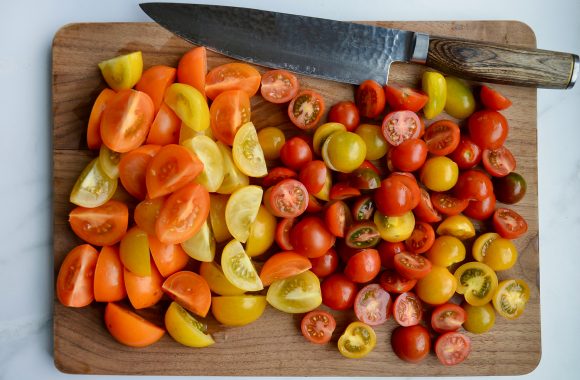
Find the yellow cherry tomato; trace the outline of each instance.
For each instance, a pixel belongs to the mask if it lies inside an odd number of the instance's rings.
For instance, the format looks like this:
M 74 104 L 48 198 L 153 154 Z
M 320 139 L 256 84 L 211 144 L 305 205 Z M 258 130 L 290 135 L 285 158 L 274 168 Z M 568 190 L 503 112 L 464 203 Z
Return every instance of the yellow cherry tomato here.
M 400 216 L 387 216 L 375 210 L 374 218 L 374 222 L 382 239 L 392 243 L 403 241 L 410 237 L 415 227 L 415 221 L 414 214 L 410 211 Z
M 450 76 L 445 78 L 446 82 L 447 94 L 445 104 L 445 112 L 451 116 L 458 119 L 466 119 L 475 111 L 475 100 L 471 90 L 464 81 L 455 77 Z
M 333 122 L 323 124 L 316 129 L 314 133 L 313 140 L 313 149 L 316 154 L 321 155 L 322 151 L 322 147 L 324 143 L 329 136 L 335 132 L 340 131 L 346 131 L 346 127 L 343 124 L 334 122 Z
M 255 220 L 250 229 L 250 233 L 245 246 L 246 253 L 251 257 L 260 255 L 266 252 L 272 245 L 274 241 L 276 226 L 276 218 L 262 205 L 261 205 Z
M 180 83 L 173 83 L 165 90 L 164 101 L 176 114 L 186 126 L 196 131 L 203 131 L 210 127 L 210 119 L 209 108 L 205 96 L 192 86 Z
M 315 274 L 310 271 L 306 271 L 297 275 L 273 282 L 270 286 L 267 293 L 267 300 L 270 305 L 279 310 L 288 313 L 305 313 L 315 309 L 322 303 L 322 299 L 319 279 Z
M 226 205 L 225 214 L 225 219 L 228 229 L 232 236 L 240 242 L 245 243 L 250 235 L 251 226 L 255 221 L 262 202 L 263 189 L 260 186 L 250 185 L 237 190 L 230 196 Z
M 453 236 L 439 236 L 434 242 L 430 250 L 426 253 L 426 257 L 430 260 L 433 265 L 444 267 L 447 267 L 464 260 L 466 256 L 466 250 L 464 244 L 457 238 Z
M 100 62 L 98 66 L 106 82 L 113 90 L 117 91 L 134 87 L 140 79 L 143 71 L 143 61 L 141 52 L 137 51 Z
M 430 190 L 438 192 L 441 192 L 449 190 L 456 184 L 459 172 L 457 164 L 452 160 L 444 155 L 427 159 L 422 168 L 420 174 L 420 181 Z
M 221 187 L 224 177 L 224 168 L 223 157 L 221 152 L 215 141 L 208 137 L 203 135 L 199 135 L 185 141 L 181 144 L 187 148 L 195 154 L 203 164 L 203 171 L 196 177 L 194 181 L 204 186 L 208 192 L 215 192 Z
M 357 321 L 358 322 L 353 322 L 348 325 L 345 331 L 338 340 L 338 348 L 340 353 L 347 358 L 361 358 L 366 356 L 373 350 L 376 345 L 376 334 L 371 326 Z
M 427 71 L 423 73 L 422 80 L 422 89 L 429 97 L 428 101 L 423 109 L 424 114 L 427 119 L 432 119 L 438 115 L 443 111 L 446 102 L 447 94 L 447 88 L 446 81 L 442 74 L 432 71 Z
M 487 251 L 491 242 L 500 237 L 500 235 L 496 233 L 490 233 L 485 233 L 479 236 L 474 242 L 472 248 L 472 254 L 474 259 L 480 262 L 484 262 L 484 258 L 487 254 Z
M 530 288 L 524 280 L 519 279 L 503 280 L 498 286 L 493 298 L 493 305 L 496 311 L 503 317 L 512 320 L 519 318 L 524 311 L 530 296 Z
M 182 122 L 180 127 L 179 142 L 181 144 L 185 141 L 193 138 L 197 136 L 202 135 L 210 138 L 215 141 L 213 134 L 212 129 L 208 128 L 202 131 L 196 131 L 190 128 L 184 123 Z
M 485 255 L 482 261 L 496 271 L 508 270 L 514 266 L 518 257 L 518 253 L 517 249 L 511 240 L 499 237 L 490 243 Z
M 464 294 L 466 302 L 475 306 L 480 306 L 490 302 L 498 285 L 498 281 L 496 273 L 490 267 L 485 264 L 477 262 L 470 262 L 460 266 L 455 272 L 454 275 L 457 280 L 457 293 Z
M 277 160 L 280 156 L 280 151 L 285 142 L 285 136 L 283 132 L 278 128 L 274 127 L 267 127 L 262 129 L 257 133 L 259 142 L 264 154 L 264 157 L 268 160 Z
M 112 179 L 117 179 L 119 176 L 119 164 L 121 156 L 121 153 L 112 151 L 103 143 L 100 148 L 99 155 L 99 162 L 100 166 L 108 177 Z
M 165 315 L 165 327 L 172 338 L 178 342 L 186 346 L 199 348 L 206 347 L 215 343 L 211 335 L 207 334 L 207 329 L 205 325 L 197 320 L 188 312 L 176 302 L 172 302 L 169 307 Z
M 476 236 L 475 228 L 471 220 L 463 215 L 457 214 L 446 218 L 438 227 L 436 231 L 438 235 L 450 235 L 455 237 L 461 240 L 463 240 Z
M 361 137 L 365 143 L 366 147 L 366 160 L 376 160 L 384 157 L 388 150 L 388 144 L 384 137 L 380 126 L 369 124 L 361 124 L 356 128 L 355 133 Z
M 232 150 L 234 163 L 241 172 L 250 177 L 264 177 L 267 173 L 266 163 L 263 151 L 260 145 L 255 127 L 251 121 L 241 126 L 235 135 Z
M 325 141 L 322 147 L 322 156 L 326 165 L 333 170 L 345 173 L 350 173 L 359 167 L 365 159 L 366 155 L 366 147 L 365 143 L 361 137 L 354 133 L 346 131 L 339 131 L 331 134 Z
M 495 325 L 495 312 L 490 302 L 480 306 L 474 306 L 465 302 L 461 305 L 466 313 L 466 319 L 463 324 L 463 328 L 471 333 L 478 334 L 484 333 L 490 330 Z
M 243 295 L 245 291 L 234 286 L 225 276 L 222 270 L 220 265 L 214 262 L 202 262 L 200 266 L 200 274 L 207 282 L 212 292 L 213 292 L 219 295 L 228 296 Z
M 186 253 L 192 258 L 202 262 L 210 262 L 214 260 L 216 248 L 216 241 L 212 231 L 207 220 L 206 220 L 198 232 L 191 238 L 181 243 L 181 246 Z
M 249 185 L 249 180 L 248 176 L 240 171 L 234 162 L 232 152 L 230 148 L 218 140 L 217 145 L 222 154 L 224 171 L 224 177 L 221 186 L 216 192 L 220 194 L 230 194 L 242 187 Z
M 112 198 L 117 188 L 118 180 L 110 178 L 101 167 L 98 158 L 95 158 L 83 169 L 74 186 L 69 199 L 71 203 L 88 208 L 94 208 L 103 205 Z
M 247 291 L 258 291 L 263 289 L 263 285 L 250 258 L 245 252 L 243 247 L 240 242 L 236 240 L 232 240 L 223 249 L 221 260 L 221 266 L 225 276 L 229 282 L 238 288 Z
M 317 193 L 312 195 L 316 198 L 320 199 L 324 201 L 329 201 L 330 190 L 332 186 L 332 175 L 331 170 L 327 170 L 326 173 L 326 179 L 324 183 L 323 188 Z
M 135 274 L 142 277 L 151 276 L 151 270 L 149 244 L 147 233 L 138 227 L 132 227 L 127 232 L 120 242 L 120 259 L 126 269 Z
M 424 277 L 418 280 L 415 286 L 415 291 L 417 295 L 422 301 L 432 305 L 439 305 L 448 301 L 455 293 L 457 286 L 457 281 L 453 274 L 451 274 L 447 268 L 434 265 L 429 273 Z
M 242 295 L 239 296 L 224 296 L 212 297 L 212 302 L 211 307 L 212 313 L 216 320 L 222 324 L 228 326 L 241 326 L 249 324 L 257 320 L 264 312 L 266 305 L 266 296 Z
M 220 194 L 210 194 L 210 209 L 209 218 L 211 226 L 216 242 L 221 243 L 228 240 L 231 240 L 232 236 L 228 228 L 226 223 L 225 212 L 229 196 Z

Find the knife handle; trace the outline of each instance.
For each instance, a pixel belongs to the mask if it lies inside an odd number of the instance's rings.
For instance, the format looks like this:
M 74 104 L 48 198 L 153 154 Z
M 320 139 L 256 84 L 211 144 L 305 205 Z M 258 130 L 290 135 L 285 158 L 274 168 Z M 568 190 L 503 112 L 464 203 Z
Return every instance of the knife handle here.
M 564 89 L 573 87 L 578 76 L 579 64 L 579 56 L 572 54 L 473 41 L 445 37 L 429 36 L 429 43 L 426 64 L 431 67 L 441 71 L 467 79 L 495 83 L 529 87 Z

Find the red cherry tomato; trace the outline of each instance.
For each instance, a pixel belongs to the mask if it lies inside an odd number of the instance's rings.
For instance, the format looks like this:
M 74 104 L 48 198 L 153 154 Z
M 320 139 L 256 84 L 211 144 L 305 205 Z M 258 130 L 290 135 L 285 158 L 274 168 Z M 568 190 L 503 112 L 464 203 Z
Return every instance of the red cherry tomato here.
M 393 316 L 397 323 L 402 326 L 413 326 L 419 324 L 423 316 L 422 304 L 419 298 L 413 292 L 404 292 L 397 296 L 393 305 Z
M 377 250 L 373 249 L 363 249 L 351 257 L 347 263 L 344 272 L 349 279 L 356 283 L 365 283 L 374 279 L 379 273 L 381 266 L 380 257 Z
M 332 315 L 322 310 L 315 310 L 306 314 L 301 321 L 301 330 L 303 335 L 309 342 L 317 344 L 324 344 L 330 341 L 332 334 L 336 327 L 336 321 Z
M 328 307 L 335 310 L 344 310 L 349 309 L 353 306 L 357 292 L 357 287 L 355 283 L 347 278 L 344 274 L 339 273 L 335 273 L 323 281 L 321 285 L 322 302 Z
M 489 197 L 493 192 L 493 186 L 489 177 L 481 171 L 471 169 L 473 170 L 468 170 L 459 174 L 457 182 L 453 189 L 455 196 L 460 199 L 481 201 Z
M 431 271 L 432 265 L 430 261 L 426 258 L 420 255 L 404 252 L 397 254 L 394 258 L 394 264 L 396 271 L 406 278 L 410 279 L 414 279 L 418 280 L 426 276 Z
M 527 223 L 523 217 L 513 210 L 505 208 L 498 208 L 495 212 L 493 216 L 492 222 L 494 229 L 501 237 L 509 239 L 514 239 L 523 235 L 528 229 Z
M 417 114 L 411 111 L 395 111 L 386 115 L 382 123 L 382 133 L 388 143 L 394 146 L 400 145 L 403 141 L 414 138 L 418 138 L 421 136 L 422 130 L 421 120 Z
M 497 149 L 503 145 L 508 135 L 508 123 L 505 117 L 497 111 L 487 110 L 474 112 L 468 119 L 468 128 L 471 139 L 482 149 Z
M 506 176 L 510 173 L 515 170 L 516 166 L 516 161 L 513 155 L 509 149 L 504 146 L 500 147 L 500 148 L 491 150 L 487 149 L 483 151 L 483 161 L 484 167 L 488 173 L 495 177 L 502 177 Z
M 441 221 L 441 216 L 437 210 L 435 210 L 428 192 L 424 189 L 420 188 L 420 199 L 419 203 L 413 210 L 415 217 L 420 221 L 431 223 L 435 223 Z
M 466 135 L 462 135 L 460 139 L 459 143 L 457 147 L 449 156 L 457 164 L 459 169 L 470 169 L 474 167 L 481 162 L 482 154 L 482 149 L 476 144 L 472 141 L 470 137 Z
M 328 114 L 328 122 L 336 122 L 342 124 L 346 127 L 348 131 L 353 131 L 359 125 L 360 119 L 358 108 L 356 106 L 352 101 L 342 101 L 332 106 Z
M 298 178 L 304 185 L 309 193 L 310 194 L 316 194 L 320 192 L 323 188 L 327 179 L 327 172 L 328 170 L 324 162 L 320 160 L 315 160 L 309 162 L 303 166 L 300 170 Z
M 416 171 L 422 167 L 427 157 L 428 151 L 428 145 L 422 140 L 417 138 L 413 138 L 404 141 L 399 145 L 393 148 L 391 151 L 390 157 L 392 165 L 398 170 L 409 172 Z
M 468 207 L 469 201 L 464 199 L 459 199 L 450 195 L 446 193 L 431 193 L 431 199 L 433 206 L 436 210 L 442 214 L 449 216 L 456 215 L 462 212 Z
M 345 202 L 341 201 L 332 201 L 326 208 L 324 214 L 324 219 L 327 227 L 332 234 L 337 237 L 344 237 L 348 229 L 352 223 L 353 219 L 352 215 L 348 206 Z
M 430 337 L 426 328 L 419 325 L 408 327 L 399 327 L 395 329 L 391 337 L 391 344 L 396 355 L 402 360 L 413 363 L 418 363 L 428 356 L 430 349 Z
M 433 244 L 435 240 L 435 233 L 433 229 L 430 224 L 423 222 L 417 222 L 411 235 L 405 242 L 406 246 L 412 253 L 419 254 L 423 253 L 429 250 Z
M 264 99 L 272 103 L 286 103 L 296 96 L 299 90 L 299 84 L 295 75 L 285 70 L 280 69 L 278 70 L 272 70 L 264 73 L 261 78 L 261 94 Z
M 448 332 L 438 337 L 435 346 L 435 352 L 440 362 L 445 365 L 449 366 L 458 364 L 464 361 L 469 356 L 471 349 L 471 342 L 469 337 L 457 332 Z
M 299 253 L 309 258 L 315 258 L 323 255 L 335 244 L 335 238 L 326 227 L 323 221 L 318 217 L 312 216 L 308 216 L 297 223 L 290 232 L 290 241 L 295 252 Z
M 420 190 L 418 185 L 413 176 L 408 177 L 403 175 L 394 173 L 382 181 L 380 186 L 375 192 L 374 198 L 377 209 L 386 216 L 398 216 L 402 215 L 416 207 L 419 203 L 420 199 Z
M 359 189 L 353 187 L 346 183 L 337 183 L 332 186 L 329 195 L 330 200 L 344 200 L 349 198 L 356 197 L 362 195 Z
M 287 167 L 294 170 L 299 170 L 313 160 L 313 154 L 311 149 L 307 142 L 303 139 L 298 137 L 293 137 L 285 142 L 280 151 L 280 158 L 283 164 Z
M 428 100 L 428 96 L 424 92 L 406 87 L 402 87 L 395 85 L 386 85 L 384 89 L 386 100 L 392 111 L 407 110 L 415 112 L 419 112 L 424 107 Z
M 339 263 L 339 259 L 338 255 L 335 250 L 331 247 L 326 253 L 321 256 L 314 258 L 309 259 L 313 267 L 310 270 L 320 278 L 323 278 L 328 276 L 335 272 L 337 268 Z
M 489 109 L 498 111 L 503 110 L 509 108 L 512 104 L 512 102 L 500 93 L 484 85 L 482 85 L 480 93 L 480 99 L 484 106 Z
M 380 115 L 384 110 L 386 103 L 385 94 L 380 84 L 372 80 L 366 80 L 360 84 L 356 92 L 355 99 L 356 104 L 361 116 L 369 118 L 374 118 Z
M 294 171 L 284 167 L 276 167 L 270 170 L 269 170 L 267 175 L 263 178 L 262 183 L 265 188 L 270 187 L 280 182 L 285 179 L 296 179 L 299 175 Z
M 308 192 L 302 183 L 293 179 L 285 179 L 268 189 L 264 195 L 264 204 L 269 211 L 275 216 L 285 218 L 294 218 L 299 216 L 305 212 L 309 201 Z
M 446 303 L 435 308 L 432 313 L 431 318 L 431 326 L 436 332 L 440 333 L 458 330 L 465 321 L 467 316 L 465 310 L 461 307 L 452 303 Z
M 391 295 L 378 284 L 371 284 L 362 288 L 358 293 L 355 299 L 354 306 L 355 314 L 360 321 L 369 325 L 374 326 L 384 324 L 387 320 L 390 314 Z
M 288 107 L 288 114 L 290 119 L 294 125 L 301 129 L 308 130 L 316 127 L 325 111 L 325 105 L 323 97 L 316 92 L 309 90 L 302 90 L 293 98 Z
M 394 268 L 394 258 L 396 254 L 406 251 L 406 245 L 402 242 L 397 242 L 395 243 L 382 240 L 376 248 L 378 250 L 382 266 L 386 268 Z
M 294 222 L 294 218 L 283 218 L 278 221 L 275 232 L 275 240 L 279 247 L 283 250 L 293 250 L 293 247 L 290 241 L 290 232 L 293 226 Z
M 450 120 L 440 120 L 428 126 L 423 137 L 426 143 L 430 154 L 442 156 L 450 154 L 458 147 L 460 139 L 460 130 L 457 124 Z
M 308 213 L 317 213 L 323 210 L 323 205 L 320 201 L 320 200 L 315 197 L 311 194 L 309 194 L 308 205 L 306 211 Z
M 474 219 L 483 221 L 491 217 L 495 210 L 496 198 L 493 193 L 488 197 L 481 201 L 469 201 L 467 208 L 463 211 L 464 215 Z
M 411 280 L 407 279 L 399 274 L 399 273 L 392 269 L 386 269 L 381 275 L 379 281 L 380 285 L 387 291 L 391 293 L 403 293 L 411 291 L 417 282 L 417 280 Z

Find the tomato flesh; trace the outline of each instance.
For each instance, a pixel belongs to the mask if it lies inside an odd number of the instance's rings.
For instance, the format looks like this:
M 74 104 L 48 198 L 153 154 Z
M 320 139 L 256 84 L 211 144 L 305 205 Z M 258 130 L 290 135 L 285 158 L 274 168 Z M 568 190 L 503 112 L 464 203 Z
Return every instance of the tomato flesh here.
M 317 344 L 324 344 L 329 342 L 336 327 L 336 322 L 333 316 L 325 311 L 316 310 L 308 313 L 304 316 L 301 322 L 301 330 L 304 337 L 310 342 Z
M 391 297 L 379 284 L 370 284 L 361 289 L 358 293 L 355 299 L 354 309 L 357 317 L 360 321 L 372 326 L 384 324 L 388 319 L 390 311 Z
M 309 130 L 317 126 L 318 123 L 321 119 L 325 109 L 325 105 L 323 97 L 319 94 L 310 90 L 303 90 L 296 95 L 289 104 L 288 109 L 288 114 L 290 119 L 294 125 L 301 129 Z
M 299 216 L 304 213 L 308 205 L 308 191 L 302 183 L 294 179 L 285 179 L 267 190 L 264 196 L 264 203 L 268 209 L 274 216 L 284 218 L 294 218 Z
M 418 280 L 428 275 L 431 270 L 432 266 L 431 262 L 423 256 L 405 252 L 397 254 L 394 258 L 394 264 L 396 271 L 406 278 L 410 279 L 414 279 Z
M 358 88 L 355 95 L 355 101 L 361 116 L 369 118 L 374 118 L 380 115 L 384 110 L 386 103 L 385 94 L 380 84 L 372 80 L 363 81 Z
M 98 258 L 98 252 L 88 244 L 84 244 L 73 248 L 66 256 L 60 268 L 56 283 L 56 293 L 57 297 L 62 304 L 69 307 L 83 307 L 89 305 L 94 299 L 94 273 Z
M 171 298 L 188 310 L 205 318 L 210 307 L 211 301 L 211 291 L 205 279 L 196 273 L 188 271 L 180 271 L 173 274 L 165 280 L 162 287 L 164 292 Z
M 423 314 L 421 301 L 414 293 L 408 292 L 403 292 L 395 300 L 393 306 L 393 316 L 397 323 L 402 326 L 413 326 L 419 324 Z
M 506 176 L 510 173 L 515 170 L 516 166 L 516 161 L 513 155 L 509 149 L 504 146 L 500 147 L 500 148 L 491 150 L 487 149 L 483 151 L 483 161 L 484 167 L 488 173 L 495 177 L 502 177 Z
M 431 320 L 431 325 L 436 332 L 440 333 L 458 330 L 466 320 L 466 313 L 464 309 L 456 304 L 447 303 L 437 307 L 432 313 Z
M 382 124 L 382 129 L 383 135 L 388 143 L 394 146 L 398 146 L 404 141 L 413 138 L 418 138 L 421 132 L 421 122 L 418 115 L 411 111 L 395 111 L 386 115 Z
M 299 90 L 299 84 L 295 75 L 285 70 L 279 69 L 281 70 L 274 70 L 268 71 L 262 75 L 260 92 L 263 98 L 272 103 L 278 104 L 287 102 L 294 98 Z
M 469 356 L 471 349 L 471 341 L 469 337 L 457 332 L 447 332 L 438 338 L 435 344 L 435 352 L 440 362 L 445 365 L 449 366 L 458 364 L 464 361 Z
M 495 210 L 492 221 L 495 231 L 500 234 L 503 238 L 514 239 L 523 235 L 528 229 L 527 223 L 523 217 L 513 210 L 505 208 L 499 208 Z
M 399 273 L 392 269 L 387 269 L 381 274 L 379 282 L 382 287 L 387 291 L 391 293 L 397 293 L 399 294 L 411 291 L 414 287 L 418 280 L 412 279 L 407 279 L 399 274 Z
M 90 208 L 78 207 L 71 211 L 69 215 L 69 222 L 75 234 L 88 243 L 99 246 L 109 246 L 118 243 L 127 231 L 129 214 L 127 206 L 123 203 L 118 201 L 111 200 L 103 205 L 95 208 Z

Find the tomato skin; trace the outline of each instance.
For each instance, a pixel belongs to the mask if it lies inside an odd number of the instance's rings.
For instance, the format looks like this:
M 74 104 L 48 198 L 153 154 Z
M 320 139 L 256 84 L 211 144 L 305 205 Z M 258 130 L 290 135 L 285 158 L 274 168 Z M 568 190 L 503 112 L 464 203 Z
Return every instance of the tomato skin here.
M 385 94 L 380 84 L 372 80 L 366 80 L 360 84 L 356 91 L 355 98 L 355 102 L 361 116 L 369 118 L 374 118 L 380 115 L 384 110 L 386 103 Z
M 407 279 L 399 274 L 399 273 L 392 269 L 387 269 L 381 274 L 379 282 L 382 288 L 391 293 L 399 293 L 397 294 L 405 293 L 411 291 L 417 282 L 418 281 L 413 279 L 411 280 Z
M 111 302 L 123 300 L 127 295 L 124 281 L 123 270 L 123 266 L 119 256 L 119 252 L 117 246 L 104 246 L 99 254 L 94 271 L 94 299 L 98 302 Z
M 445 303 L 447 304 L 440 305 L 433 310 L 431 317 L 431 326 L 437 333 L 441 333 L 451 331 L 457 331 L 462 325 L 465 322 L 467 314 L 463 308 L 453 303 Z
M 429 194 L 425 189 L 421 188 L 420 190 L 421 192 L 420 201 L 418 205 L 413 209 L 413 213 L 418 220 L 429 223 L 435 223 L 441 221 L 441 216 L 437 210 L 434 207 Z
M 484 106 L 489 109 L 497 111 L 503 110 L 508 108 L 512 105 L 511 101 L 496 90 L 494 90 L 487 86 L 483 85 L 482 84 L 480 94 L 480 99 Z
M 198 274 L 190 271 L 180 271 L 171 275 L 163 282 L 162 289 L 169 297 L 191 312 L 200 316 L 205 317 L 209 310 L 211 303 L 211 292 L 209 286 L 204 278 Z
M 320 278 L 326 277 L 334 273 L 338 267 L 339 263 L 339 259 L 338 255 L 335 250 L 336 249 L 330 248 L 324 255 L 314 258 L 309 259 L 312 266 L 311 271 Z
M 324 220 L 328 229 L 334 236 L 339 237 L 344 237 L 348 229 L 353 222 L 353 218 L 350 210 L 345 202 L 338 200 L 340 201 L 333 201 L 325 208 L 324 215 Z
M 450 190 L 452 188 L 456 185 L 458 178 L 459 172 L 457 164 L 449 158 L 445 156 L 435 156 L 427 159 L 420 172 L 420 180 L 429 190 L 441 192 Z
M 494 188 L 494 192 L 498 201 L 508 204 L 514 204 L 520 201 L 525 195 L 527 189 L 527 185 L 525 180 L 519 173 L 511 172 L 507 176 L 499 178 L 495 178 L 492 180 Z
M 366 147 L 366 151 L 365 160 L 377 160 L 381 158 L 386 154 L 389 147 L 387 142 L 383 136 L 381 127 L 377 125 L 367 124 L 360 124 L 354 132 L 362 138 Z
M 176 69 L 172 67 L 161 65 L 156 65 L 149 68 L 143 72 L 139 81 L 135 86 L 136 90 L 146 93 L 152 99 L 154 106 L 154 112 L 157 113 L 163 103 L 163 99 L 166 88 L 170 85 L 175 82 L 176 74 Z
M 325 110 L 325 103 L 323 97 L 317 92 L 309 90 L 302 90 L 293 98 L 288 107 L 288 115 L 293 124 L 300 129 L 307 130 L 315 128 L 317 126 L 323 115 Z
M 482 149 L 478 145 L 473 142 L 469 136 L 465 135 L 461 135 L 459 143 L 457 147 L 449 156 L 457 165 L 462 170 L 466 169 L 470 169 L 474 167 L 479 164 L 482 158 Z
M 428 275 L 431 270 L 432 266 L 431 262 L 426 258 L 422 256 L 415 254 L 404 252 L 397 254 L 394 258 L 394 264 L 396 271 L 406 278 L 411 279 L 416 279 L 418 280 Z
M 504 143 L 508 134 L 508 123 L 505 117 L 497 111 L 484 110 L 473 113 L 468 120 L 468 128 L 471 139 L 482 149 L 499 149 Z
M 402 242 L 390 242 L 383 240 L 379 243 L 376 249 L 378 250 L 381 262 L 381 265 L 385 268 L 391 269 L 394 268 L 394 258 L 396 254 L 406 251 L 406 245 Z
M 412 172 L 421 168 L 426 160 L 428 152 L 428 145 L 422 140 L 417 138 L 413 138 L 404 141 L 399 145 L 392 149 L 390 158 L 393 166 L 399 170 L 407 172 Z
M 483 161 L 484 167 L 489 174 L 495 177 L 504 177 L 513 171 L 516 167 L 516 161 L 513 155 L 509 149 L 504 146 L 500 147 L 500 148 L 491 150 L 487 149 L 483 151 Z
M 327 179 L 327 168 L 323 161 L 319 160 L 315 160 L 309 162 L 302 167 L 299 173 L 298 177 L 299 181 L 303 183 L 307 190 L 309 194 L 317 194 L 322 190 Z
M 102 143 L 100 132 L 100 126 L 102 118 L 103 113 L 109 100 L 115 95 L 115 91 L 105 87 L 97 97 L 92 107 L 91 112 L 89 118 L 87 130 L 87 145 L 89 149 L 99 149 Z
M 223 143 L 229 146 L 233 145 L 234 139 L 237 132 L 243 125 L 250 121 L 251 109 L 250 99 L 247 93 L 241 90 L 229 90 L 223 92 L 216 96 L 210 107 L 210 125 L 213 136 Z
M 463 328 L 471 333 L 478 334 L 484 333 L 490 330 L 495 325 L 495 312 L 491 303 L 488 303 L 482 306 L 473 306 L 464 301 L 461 306 L 466 311 L 466 319 L 463 325 Z
M 428 96 L 428 101 L 423 110 L 425 117 L 430 120 L 440 114 L 443 110 L 446 102 L 447 94 L 447 86 L 445 78 L 442 74 L 434 71 L 424 71 L 422 78 L 422 89 Z
M 308 216 L 293 226 L 290 232 L 290 240 L 295 252 L 299 253 L 309 258 L 314 258 L 324 255 L 335 243 L 335 238 L 326 227 L 323 221 L 318 217 L 312 216 Z
M 406 87 L 402 87 L 395 85 L 386 85 L 384 89 L 386 100 L 392 110 L 396 111 L 401 110 L 407 110 L 415 112 L 419 112 L 426 104 L 429 98 L 422 90 L 416 90 Z
M 406 177 L 402 175 L 392 174 L 381 182 L 381 186 L 375 191 L 374 198 L 378 211 L 388 216 L 401 216 L 414 208 L 419 204 L 420 198 L 420 190 L 414 177 Z
M 457 124 L 450 120 L 439 120 L 428 127 L 423 138 L 425 141 L 430 154 L 441 156 L 444 156 L 450 154 L 458 147 L 460 139 L 460 130 Z
M 390 316 L 391 298 L 390 294 L 377 284 L 369 284 L 361 289 L 356 296 L 354 306 L 355 314 L 360 321 L 371 326 L 377 326 L 385 323 Z
M 374 279 L 380 271 L 381 266 L 380 261 L 380 257 L 377 250 L 373 249 L 363 249 L 351 257 L 348 261 L 344 270 L 344 274 L 351 280 L 356 283 L 365 283 Z
M 83 307 L 89 305 L 94 299 L 94 273 L 98 258 L 98 252 L 91 246 L 87 244 L 83 244 L 74 248 L 67 254 L 62 263 L 57 277 L 56 286 L 56 294 L 62 305 L 70 307 Z
M 431 200 L 434 208 L 440 213 L 444 215 L 449 216 L 460 214 L 462 212 L 468 207 L 469 201 L 464 199 L 459 199 L 445 193 L 431 193 Z
M 275 236 L 275 240 L 279 247 L 284 250 L 293 250 L 293 247 L 290 241 L 290 232 L 292 228 L 295 221 L 294 218 L 283 218 L 278 221 L 276 227 Z
M 513 210 L 505 208 L 499 208 L 494 211 L 492 222 L 495 231 L 501 235 L 501 237 L 508 239 L 515 239 L 526 233 L 528 229 L 527 223 L 523 217 Z
M 161 275 L 165 278 L 183 269 L 189 263 L 189 257 L 180 245 L 176 244 L 166 244 L 159 241 L 155 236 L 149 235 L 148 239 L 151 256 L 155 264 Z
M 350 198 L 356 197 L 361 195 L 360 190 L 353 187 L 346 183 L 336 183 L 331 189 L 329 195 L 330 200 L 344 200 Z
M 275 281 L 281 280 L 293 276 L 297 275 L 310 269 L 312 265 L 310 261 L 302 255 L 291 251 L 287 251 L 283 252 L 280 252 L 273 255 L 264 263 L 260 273 L 260 278 L 264 286 L 267 286 L 271 284 Z
M 72 210 L 69 214 L 69 223 L 74 233 L 79 237 L 90 244 L 100 246 L 109 246 L 118 243 L 127 231 L 129 214 L 127 206 L 123 203 L 115 200 L 111 200 L 103 205 L 93 208 L 87 208 L 79 206 Z
M 447 114 L 457 119 L 464 119 L 470 116 L 475 111 L 475 100 L 470 87 L 462 80 L 458 78 L 447 75 L 446 79 L 447 95 L 444 108 Z
M 150 162 L 161 148 L 159 145 L 144 145 L 127 153 L 123 154 L 119 163 L 119 178 L 123 186 L 127 192 L 137 199 L 142 200 L 147 196 L 146 177 L 147 169 Z
M 307 142 L 298 137 L 293 137 L 285 142 L 280 151 L 280 158 L 282 162 L 286 167 L 297 171 L 304 167 L 307 164 L 312 161 L 313 157 L 312 151 Z
M 496 197 L 493 192 L 489 197 L 483 200 L 479 201 L 470 201 L 463 213 L 470 218 L 483 221 L 491 217 L 495 210 L 496 202 Z
M 440 362 L 447 366 L 455 365 L 461 363 L 469 356 L 471 349 L 471 341 L 469 337 L 457 332 L 448 332 L 438 337 L 435 346 L 435 352 Z
M 455 195 L 460 199 L 481 201 L 489 197 L 493 192 L 493 186 L 489 177 L 481 171 L 473 169 L 462 172 L 459 176 L 453 190 Z
M 309 194 L 304 185 L 300 182 L 294 179 L 285 179 L 268 189 L 265 193 L 263 198 L 264 204 L 270 213 L 276 217 L 287 218 L 294 218 L 303 214 L 307 209 L 309 201 Z
M 148 346 L 158 341 L 164 335 L 165 330 L 144 319 L 137 314 L 113 303 L 108 303 L 105 309 L 105 313 L 104 318 L 106 327 L 114 338 L 119 342 L 130 347 L 143 347 Z
M 394 111 L 386 115 L 382 123 L 382 131 L 384 137 L 388 143 L 394 146 L 400 145 L 403 141 L 414 138 L 419 138 L 422 130 L 421 121 L 418 115 L 411 111 Z
M 192 49 L 185 53 L 180 59 L 177 68 L 177 79 L 179 83 L 187 84 L 195 88 L 205 97 L 205 87 L 207 71 L 207 56 L 206 47 L 200 46 Z
M 275 185 L 285 179 L 297 179 L 298 175 L 295 171 L 284 167 L 276 167 L 268 171 L 270 172 L 262 179 L 262 183 L 263 187 L 271 187 Z
M 343 274 L 341 273 L 335 273 L 323 281 L 321 285 L 322 298 L 324 305 L 335 310 L 346 310 L 353 307 L 357 291 L 357 285 Z
M 422 319 L 423 311 L 422 304 L 419 298 L 413 292 L 405 292 L 398 295 L 393 304 L 393 315 L 395 320 L 399 325 L 407 327 L 410 326 L 418 325 Z
M 317 344 L 324 344 L 329 342 L 336 327 L 336 321 L 332 315 L 322 310 L 316 310 L 308 313 L 304 316 L 301 322 L 301 330 L 303 335 L 309 342 Z
M 283 69 L 276 70 L 271 70 L 264 73 L 261 79 L 261 87 L 260 89 L 262 97 L 269 102 L 278 104 L 285 103 L 289 101 L 296 96 L 299 90 L 299 84 L 295 75 Z
M 207 73 L 205 83 L 205 90 L 207 97 L 213 100 L 221 93 L 228 90 L 239 90 L 243 91 L 250 97 L 256 94 L 259 88 L 261 80 L 260 73 L 252 66 L 248 64 L 239 62 L 234 62 L 218 66 Z
M 428 331 L 425 327 L 418 325 L 406 327 L 399 327 L 394 330 L 391 339 L 393 350 L 400 359 L 412 363 L 418 363 L 428 356 L 430 349 L 430 339 Z
M 353 131 L 359 124 L 360 119 L 359 112 L 354 102 L 350 101 L 342 101 L 337 103 L 330 108 L 328 115 L 328 122 L 336 122 L 342 124 L 346 127 L 347 131 Z
M 181 128 L 181 121 L 172 109 L 164 103 L 162 103 L 158 112 L 157 112 L 150 129 L 146 140 L 146 144 L 166 145 L 171 144 L 178 144 Z
M 163 282 L 163 278 L 153 263 L 151 261 L 151 274 L 147 276 L 139 276 L 124 268 L 124 281 L 126 288 L 128 297 L 131 304 L 135 309 L 141 309 L 151 307 L 159 302 L 163 295 L 162 286 Z
M 433 229 L 430 224 L 423 222 L 416 222 L 413 232 L 410 237 L 406 239 L 405 243 L 410 252 L 417 254 L 423 253 L 429 250 L 433 244 L 435 240 L 435 233 Z

